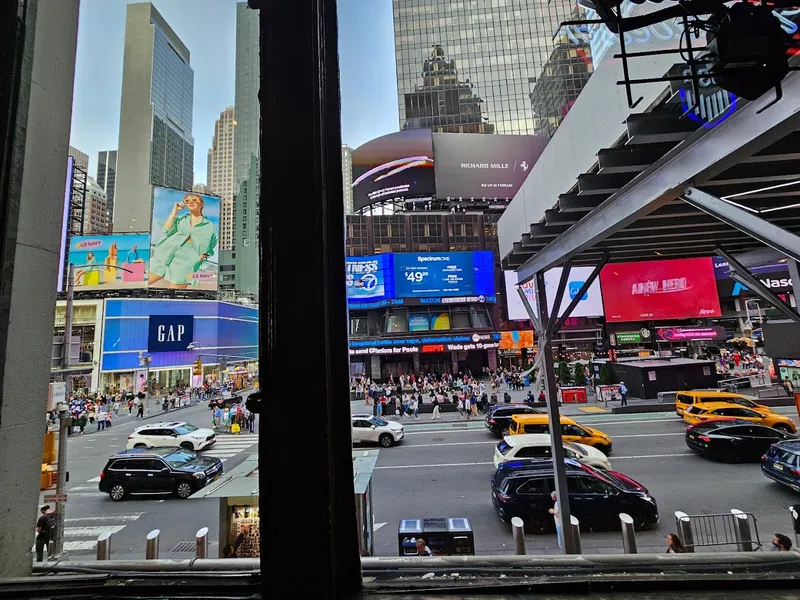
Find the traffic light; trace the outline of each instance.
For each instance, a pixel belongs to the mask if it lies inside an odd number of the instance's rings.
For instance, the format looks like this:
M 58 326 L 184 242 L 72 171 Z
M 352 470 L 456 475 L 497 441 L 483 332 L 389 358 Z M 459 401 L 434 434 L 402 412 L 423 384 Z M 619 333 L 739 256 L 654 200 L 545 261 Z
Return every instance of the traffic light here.
M 201 376 L 203 373 L 203 367 L 202 362 L 200 358 L 199 358 L 194 361 L 193 366 L 193 375 L 197 376 Z

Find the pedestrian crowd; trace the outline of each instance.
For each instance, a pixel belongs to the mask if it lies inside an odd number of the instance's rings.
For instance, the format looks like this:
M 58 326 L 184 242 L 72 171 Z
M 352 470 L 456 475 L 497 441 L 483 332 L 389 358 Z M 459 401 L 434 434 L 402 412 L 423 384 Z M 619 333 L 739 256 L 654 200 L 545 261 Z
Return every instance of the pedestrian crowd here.
M 255 433 L 256 414 L 248 409 L 241 403 L 237 403 L 230 406 L 218 406 L 212 409 L 212 425 L 215 430 L 221 430 L 228 433 L 238 434 L 245 430 L 249 433 Z

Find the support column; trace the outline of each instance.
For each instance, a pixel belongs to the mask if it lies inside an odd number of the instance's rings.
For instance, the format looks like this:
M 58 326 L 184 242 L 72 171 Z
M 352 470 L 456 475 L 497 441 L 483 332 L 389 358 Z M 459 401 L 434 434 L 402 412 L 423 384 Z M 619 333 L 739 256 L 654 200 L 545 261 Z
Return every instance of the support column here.
M 415 353 L 414 355 L 413 353 L 413 367 L 414 373 L 417 377 L 420 373 L 420 367 L 421 369 L 420 360 L 420 355 L 419 353 Z
M 0 541 L 0 563 L 4 577 L 23 577 L 31 574 L 33 535 L 38 506 L 40 474 L 55 303 L 70 126 L 78 19 L 78 0 L 26 0 L 0 3 L 0 33 L 9 51 L 0 56 L 0 161 L 0 214 L 4 215 L 0 232 L 0 409 Z
M 381 368 L 380 355 L 375 354 L 370 356 L 370 376 L 373 381 L 381 379 Z
M 487 364 L 489 370 L 496 370 L 498 364 L 497 349 L 487 349 L 487 356 L 488 360 Z
M 567 483 L 561 427 L 551 340 L 546 336 L 540 339 L 539 351 L 542 355 L 542 372 L 545 386 L 548 420 L 550 424 L 551 446 L 554 469 L 555 489 L 559 504 L 559 520 L 564 542 L 564 554 L 573 554 L 578 552 L 577 548 L 578 540 L 574 539 L 571 523 L 571 515 Z M 544 276 L 544 272 L 538 272 L 534 278 L 539 317 L 540 322 L 546 333 L 548 328 L 549 320 Z
M 458 354 L 457 351 L 451 351 L 451 363 L 452 373 L 454 377 L 458 374 L 459 370 Z
M 795 260 L 791 258 L 787 260 L 790 276 L 792 283 L 792 292 L 795 298 L 795 310 L 800 314 L 800 303 L 797 292 L 800 290 L 800 264 Z M 790 302 L 786 303 L 790 305 Z

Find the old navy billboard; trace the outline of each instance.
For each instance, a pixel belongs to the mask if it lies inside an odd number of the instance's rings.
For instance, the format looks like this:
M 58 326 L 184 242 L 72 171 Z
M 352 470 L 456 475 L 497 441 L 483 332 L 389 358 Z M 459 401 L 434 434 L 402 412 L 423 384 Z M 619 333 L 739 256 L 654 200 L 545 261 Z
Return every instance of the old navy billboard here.
M 366 257 L 346 257 L 347 296 L 351 308 L 373 308 L 386 305 L 425 304 L 442 304 L 460 302 L 496 302 L 494 286 L 494 259 L 491 251 L 472 251 L 474 252 L 412 253 L 384 254 Z
M 712 258 L 690 258 L 658 261 L 619 263 L 606 266 L 601 272 L 600 276 L 607 322 L 626 322 L 646 320 L 657 320 L 717 317 L 721 314 L 713 267 Z

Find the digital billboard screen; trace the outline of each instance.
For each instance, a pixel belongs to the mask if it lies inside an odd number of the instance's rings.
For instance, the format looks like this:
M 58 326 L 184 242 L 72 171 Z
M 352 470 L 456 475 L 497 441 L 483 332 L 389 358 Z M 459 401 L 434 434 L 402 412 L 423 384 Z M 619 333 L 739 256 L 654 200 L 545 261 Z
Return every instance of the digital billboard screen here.
M 603 302 L 599 277 L 597 278 L 583 295 L 570 316 L 575 317 L 594 317 L 603 315 Z M 509 320 L 528 320 L 528 314 L 519 296 L 517 289 L 517 274 L 512 271 L 506 271 L 505 276 L 508 301 Z M 559 317 L 565 311 L 593 270 L 593 267 L 572 267 L 561 303 Z M 554 311 L 555 297 L 563 268 L 557 267 L 546 271 L 545 276 L 545 286 L 547 294 L 548 310 L 551 316 Z M 522 286 L 526 296 L 532 307 L 536 310 L 534 285 L 532 280 Z
M 397 198 L 430 197 L 435 196 L 434 160 L 431 130 L 419 129 L 399 132 L 379 137 L 356 148 L 352 154 L 353 186 L 353 208 L 357 210 L 374 203 Z
M 70 239 L 69 252 L 69 262 L 74 265 L 75 271 L 74 286 L 78 289 L 134 289 L 146 287 L 150 258 L 150 234 L 116 234 L 89 236 L 74 236 Z
M 154 187 L 151 233 L 151 245 L 148 287 L 153 288 L 186 289 L 200 291 L 217 291 L 219 275 L 218 255 L 219 243 L 220 197 L 159 187 Z
M 452 200 L 475 200 L 486 199 L 509 200 L 515 196 L 541 154 L 548 143 L 548 138 L 534 135 L 499 135 L 444 133 L 435 133 L 432 138 L 435 163 L 436 198 Z
M 787 262 L 778 260 L 756 265 L 748 266 L 748 271 L 759 279 L 770 290 L 777 293 L 784 293 L 793 291 L 793 283 L 790 277 Z M 737 297 L 744 291 L 749 290 L 746 286 L 732 279 L 728 263 L 720 257 L 713 257 L 714 269 L 719 295 L 724 298 Z
M 604 267 L 600 274 L 601 284 L 604 296 L 606 322 L 626 322 L 644 320 L 682 319 L 704 317 L 719 317 L 721 313 L 711 257 L 611 264 Z
M 376 301 L 394 297 L 392 264 L 392 254 L 381 254 L 367 257 L 346 257 L 346 283 L 348 300 L 353 302 Z
M 493 260 L 491 251 L 478 251 L 474 252 L 430 253 L 402 253 L 394 254 L 395 294 L 401 298 L 441 296 L 490 295 L 494 293 L 493 276 Z
M 428 304 L 441 304 L 458 301 L 467 302 L 496 302 L 494 286 L 494 260 L 492 251 L 475 251 L 471 252 L 430 253 L 393 253 L 362 257 L 346 257 L 347 295 L 351 308 L 369 308 L 381 305 Z

